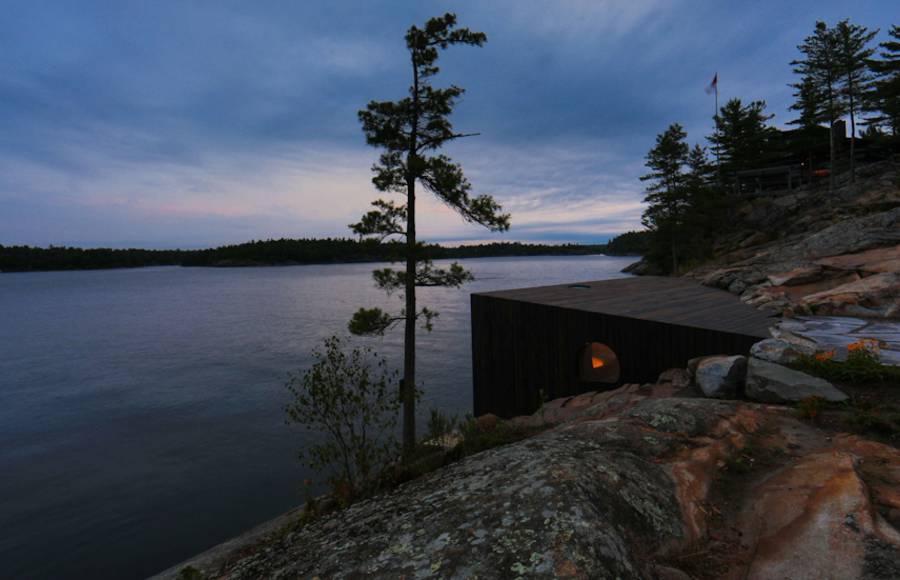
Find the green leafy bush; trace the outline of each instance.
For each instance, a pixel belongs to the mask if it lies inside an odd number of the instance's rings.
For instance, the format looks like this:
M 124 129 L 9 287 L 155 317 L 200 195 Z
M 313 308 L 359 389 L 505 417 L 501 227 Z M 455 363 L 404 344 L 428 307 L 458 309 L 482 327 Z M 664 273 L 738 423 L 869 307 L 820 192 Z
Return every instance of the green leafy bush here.
M 799 370 L 832 381 L 851 383 L 857 383 L 896 382 L 900 387 L 900 367 L 880 364 L 876 349 L 863 347 L 850 350 L 846 361 L 834 360 L 833 353 L 822 353 L 815 355 L 802 355 L 793 366 Z
M 431 409 L 429 420 L 427 426 L 427 432 L 426 441 L 439 441 L 446 436 L 451 434 L 457 427 L 459 423 L 458 417 L 454 415 L 447 415 L 437 409 Z
M 324 340 L 324 350 L 313 351 L 315 362 L 304 374 L 291 376 L 286 385 L 294 400 L 285 407 L 289 423 L 294 423 L 324 435 L 324 440 L 300 451 L 301 459 L 314 470 L 328 472 L 328 480 L 336 497 L 348 501 L 365 488 L 397 454 L 398 449 L 395 435 L 399 403 L 396 391 L 396 372 L 388 370 L 386 359 L 377 356 L 369 347 L 348 350 L 344 340 L 336 336 Z
M 883 436 L 896 437 L 900 432 L 900 411 L 895 406 L 862 401 L 855 401 L 851 407 L 849 416 L 845 420 L 848 426 L 856 430 Z
M 489 449 L 522 440 L 549 428 L 548 423 L 535 426 L 517 424 L 501 420 L 493 427 L 489 429 L 482 428 L 476 419 L 469 419 L 460 426 L 461 440 L 454 450 L 457 455 L 462 457 L 474 454 Z

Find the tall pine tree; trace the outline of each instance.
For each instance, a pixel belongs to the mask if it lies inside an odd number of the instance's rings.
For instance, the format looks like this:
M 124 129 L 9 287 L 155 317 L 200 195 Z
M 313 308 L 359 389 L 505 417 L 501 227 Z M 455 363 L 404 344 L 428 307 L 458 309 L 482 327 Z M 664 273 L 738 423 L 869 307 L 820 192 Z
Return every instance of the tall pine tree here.
M 829 174 L 829 190 L 834 187 L 835 154 L 834 125 L 844 112 L 843 101 L 840 90 L 840 81 L 842 77 L 839 42 L 836 34 L 824 22 L 818 21 L 812 35 L 806 37 L 798 48 L 804 57 L 791 62 L 794 72 L 801 76 L 800 86 L 807 85 L 808 89 L 806 96 L 811 96 L 819 100 L 812 109 L 816 123 L 825 122 L 830 129 L 829 146 L 830 169 Z
M 866 95 L 864 104 L 866 111 L 875 115 L 867 121 L 872 125 L 885 127 L 889 128 L 893 136 L 900 136 L 900 26 L 893 25 L 888 33 L 892 39 L 881 43 L 880 59 L 870 61 L 870 68 L 875 77 L 870 90 Z
M 799 82 L 788 85 L 795 89 L 794 96 L 796 100 L 789 109 L 800 112 L 798 118 L 788 121 L 788 125 L 798 125 L 797 138 L 791 142 L 793 153 L 808 155 L 808 163 L 811 170 L 813 161 L 812 150 L 819 145 L 823 135 L 819 121 L 821 120 L 820 109 L 822 98 L 817 92 L 817 88 L 810 77 L 805 77 Z
M 405 270 L 386 268 L 372 272 L 376 285 L 390 294 L 398 290 L 403 294 L 404 306 L 398 314 L 390 314 L 378 309 L 359 309 L 349 324 L 350 331 L 356 334 L 382 334 L 393 325 L 402 321 L 405 327 L 403 377 L 401 383 L 401 397 L 403 404 L 403 449 L 408 454 L 415 445 L 416 352 L 416 325 L 420 320 L 429 331 L 436 312 L 417 306 L 416 288 L 424 286 L 458 286 L 472 279 L 471 274 L 455 263 L 446 269 L 436 267 L 422 255 L 416 232 L 417 184 L 434 195 L 466 220 L 494 231 L 503 231 L 509 228 L 509 215 L 501 213 L 501 207 L 488 195 L 472 196 L 470 184 L 461 168 L 445 155 L 433 153 L 446 143 L 468 135 L 454 131 L 449 116 L 464 89 L 454 85 L 444 88 L 433 87 L 432 80 L 440 70 L 436 65 L 440 52 L 454 45 L 481 46 L 486 40 L 486 34 L 456 27 L 456 15 L 449 13 L 429 20 L 422 29 L 412 25 L 405 37 L 413 77 L 406 97 L 396 101 L 372 101 L 359 114 L 367 144 L 384 149 L 374 168 L 373 183 L 379 191 L 400 194 L 404 200 L 400 203 L 380 199 L 372 203 L 375 209 L 364 215 L 361 221 L 349 227 L 361 237 L 371 236 L 381 239 L 393 236 L 405 238 Z
M 652 233 L 649 259 L 662 264 L 661 255 L 668 252 L 671 262 L 671 273 L 677 274 L 679 267 L 679 253 L 682 240 L 681 230 L 690 201 L 686 186 L 683 168 L 688 161 L 689 147 L 685 140 L 687 135 L 679 123 L 672 123 L 665 132 L 657 136 L 655 145 L 648 153 L 645 159 L 645 164 L 650 172 L 639 179 L 650 183 L 646 188 L 647 195 L 644 200 L 648 205 L 642 216 L 642 222 Z
M 847 19 L 838 23 L 834 29 L 836 40 L 841 75 L 840 90 L 849 114 L 851 127 L 850 158 L 850 166 L 851 182 L 855 181 L 855 152 L 856 130 L 856 115 L 860 107 L 862 95 L 867 92 L 872 77 L 868 62 L 876 50 L 868 46 L 877 33 L 877 29 L 870 32 L 866 27 L 849 23 Z
M 771 143 L 776 131 L 765 123 L 773 117 L 765 113 L 766 101 L 753 101 L 745 106 L 739 98 L 730 100 L 720 108 L 718 119 L 718 130 L 708 138 L 719 155 L 722 172 L 728 182 L 733 180 L 735 172 L 758 168 L 765 165 L 771 148 Z

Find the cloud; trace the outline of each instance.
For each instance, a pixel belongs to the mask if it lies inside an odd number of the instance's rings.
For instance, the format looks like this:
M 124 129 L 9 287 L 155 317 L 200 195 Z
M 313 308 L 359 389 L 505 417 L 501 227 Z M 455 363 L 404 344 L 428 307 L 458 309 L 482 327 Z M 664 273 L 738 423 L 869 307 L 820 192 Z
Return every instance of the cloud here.
M 714 72 L 719 71 L 721 98 L 766 99 L 778 125 L 788 120 L 790 65 L 798 43 L 812 28 L 814 15 L 832 21 L 846 17 L 870 26 L 880 26 L 891 1 L 824 6 L 812 0 L 736 4 L 704 0 L 601 0 L 398 3 L 391 1 L 313 3 L 179 2 L 126 3 L 91 0 L 75 3 L 8 0 L 0 26 L 0 190 L 0 243 L 211 245 L 263 237 L 347 234 L 346 224 L 357 219 L 375 196 L 368 169 L 378 152 L 365 147 L 355 113 L 370 100 L 402 98 L 410 78 L 402 37 L 407 26 L 447 9 L 457 11 L 462 24 L 489 33 L 485 48 L 455 47 L 442 56 L 438 85 L 456 83 L 469 89 L 453 117 L 458 128 L 484 135 L 449 147 L 449 154 L 462 163 L 477 191 L 492 193 L 513 215 L 513 228 L 503 239 L 588 239 L 639 227 L 643 155 L 669 123 L 682 122 L 694 143 L 710 132 L 714 101 L 702 92 Z M 424 198 L 420 232 L 428 239 L 499 239 L 462 220 L 437 201 Z
M 166 245 L 196 245 L 243 241 L 247 238 L 324 235 L 348 236 L 347 224 L 358 219 L 376 197 L 391 197 L 373 189 L 370 170 L 378 151 L 363 147 L 336 147 L 313 143 L 281 145 L 254 152 L 209 152 L 184 160 L 136 158 L 130 149 L 117 147 L 114 140 L 108 149 L 85 148 L 60 136 L 59 158 L 66 160 L 62 165 L 15 160 L 15 172 L 0 159 L 0 183 L 5 191 L 17 191 L 19 200 L 36 197 L 52 202 L 74 216 L 88 216 L 83 223 L 96 223 L 90 217 L 104 214 L 129 215 L 127 228 L 103 227 L 104 237 L 92 225 L 81 228 L 69 225 L 70 239 L 49 236 L 54 243 L 113 245 L 116 234 L 152 238 L 154 229 L 178 223 L 183 231 Z M 455 152 L 478 192 L 491 192 L 513 216 L 513 230 L 497 239 L 525 239 L 548 236 L 553 229 L 598 237 L 638 227 L 641 193 L 633 174 L 637 168 L 615 153 L 611 143 L 575 141 L 542 144 L 529 148 L 486 143 L 471 147 L 460 146 Z M 461 239 L 489 235 L 485 229 L 464 222 L 462 218 L 428 193 L 420 192 L 419 235 L 430 240 Z
M 612 234 L 639 228 L 643 194 L 638 178 L 642 167 L 620 151 L 620 145 L 612 140 L 567 138 L 517 146 L 500 143 L 459 143 L 451 152 L 455 160 L 460 162 L 472 183 L 475 193 L 491 193 L 513 217 L 511 230 L 502 236 L 487 236 L 491 239 L 509 239 L 513 240 L 544 239 L 554 230 L 562 233 L 564 239 L 568 233 L 604 238 Z M 442 240 L 486 237 L 486 230 L 470 225 L 459 227 L 457 217 L 448 210 L 439 213 L 433 209 L 438 202 L 427 201 L 422 219 L 430 235 Z

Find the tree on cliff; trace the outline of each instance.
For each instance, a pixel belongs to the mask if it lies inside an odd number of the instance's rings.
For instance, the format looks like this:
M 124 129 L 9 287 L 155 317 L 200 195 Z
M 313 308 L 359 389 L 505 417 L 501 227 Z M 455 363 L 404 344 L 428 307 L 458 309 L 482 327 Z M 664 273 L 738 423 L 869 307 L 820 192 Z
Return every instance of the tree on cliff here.
M 790 120 L 787 124 L 798 126 L 799 139 L 797 144 L 798 152 L 808 152 L 817 145 L 822 135 L 820 122 L 820 109 L 821 97 L 817 93 L 817 88 L 809 77 L 804 77 L 800 82 L 789 84 L 796 91 L 792 94 L 797 100 L 790 106 L 790 110 L 798 111 L 799 115 L 796 119 Z
M 707 258 L 713 242 L 723 225 L 721 217 L 728 204 L 718 180 L 716 167 L 710 162 L 705 148 L 697 144 L 690 151 L 686 160 L 686 170 L 684 178 L 687 202 L 683 230 L 685 239 L 688 240 L 687 256 L 692 259 Z
M 868 112 L 875 113 L 874 117 L 869 119 L 869 124 L 889 127 L 892 135 L 896 136 L 900 135 L 900 26 L 893 25 L 889 32 L 892 39 L 881 43 L 880 59 L 869 61 L 870 67 L 875 77 L 870 90 L 865 96 L 864 108 Z
M 739 98 L 733 98 L 721 107 L 718 116 L 718 131 L 707 138 L 719 153 L 721 167 L 724 175 L 729 179 L 738 171 L 757 168 L 765 164 L 775 130 L 765 124 L 773 116 L 765 114 L 766 101 L 753 101 L 745 106 Z
M 677 273 L 678 269 L 681 237 L 680 230 L 689 206 L 689 193 L 686 186 L 683 168 L 688 161 L 689 147 L 685 140 L 687 135 L 679 123 L 673 123 L 666 131 L 656 136 L 656 145 L 647 153 L 645 164 L 650 172 L 639 179 L 649 182 L 644 200 L 648 205 L 642 216 L 642 224 L 652 232 L 652 242 L 648 251 L 648 260 L 663 264 L 662 255 L 664 251 L 669 254 L 671 261 L 671 273 Z
M 446 269 L 436 267 L 422 255 L 416 232 L 416 214 L 417 184 L 456 211 L 467 221 L 484 226 L 493 231 L 503 231 L 509 228 L 509 218 L 490 195 L 471 195 L 471 186 L 460 167 L 445 155 L 433 153 L 448 142 L 469 135 L 455 131 L 448 118 L 464 89 L 454 85 L 444 88 L 435 88 L 431 81 L 440 70 L 435 64 L 441 51 L 453 45 L 481 46 L 486 40 L 486 34 L 456 27 L 456 15 L 449 13 L 427 21 L 424 28 L 411 27 L 405 37 L 412 73 L 412 83 L 405 98 L 395 101 L 372 101 L 359 114 L 367 144 L 384 149 L 374 169 L 373 183 L 379 191 L 400 194 L 404 198 L 400 203 L 381 199 L 373 202 L 374 209 L 363 216 L 361 221 L 350 226 L 353 232 L 362 237 L 373 237 L 383 240 L 390 237 L 405 239 L 405 269 L 386 268 L 372 272 L 376 286 L 390 293 L 401 291 L 405 305 L 398 314 L 389 314 L 378 308 L 359 308 L 348 325 L 353 334 L 381 334 L 401 320 L 405 325 L 403 375 L 400 386 L 403 409 L 403 447 L 406 454 L 415 446 L 416 324 L 421 321 L 428 330 L 437 312 L 417 306 L 416 288 L 424 286 L 458 286 L 472 279 L 471 274 L 455 263 Z
M 809 96 L 815 98 L 815 105 L 810 112 L 816 123 L 825 122 L 830 129 L 829 147 L 830 155 L 829 189 L 833 188 L 835 159 L 834 124 L 844 113 L 843 101 L 840 90 L 841 69 L 840 64 L 840 50 L 837 35 L 822 21 L 816 23 L 814 33 L 806 38 L 798 48 L 804 57 L 791 62 L 794 72 L 801 76 L 801 82 L 794 86 L 802 87 L 806 83 Z
M 868 46 L 877 33 L 877 29 L 870 32 L 865 26 L 850 24 L 848 20 L 842 20 L 834 28 L 838 50 L 838 59 L 841 76 L 840 86 L 846 109 L 849 114 L 851 127 L 850 156 L 850 162 L 851 182 L 855 181 L 855 151 L 856 129 L 856 115 L 860 108 L 862 97 L 868 90 L 872 77 L 868 62 L 876 50 Z

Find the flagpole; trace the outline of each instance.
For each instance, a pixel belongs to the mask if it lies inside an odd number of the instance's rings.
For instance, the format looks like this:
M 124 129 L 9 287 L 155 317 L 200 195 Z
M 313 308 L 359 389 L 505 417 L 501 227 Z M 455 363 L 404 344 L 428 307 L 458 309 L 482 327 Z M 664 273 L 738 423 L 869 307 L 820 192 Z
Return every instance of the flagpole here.
M 718 111 L 719 113 L 718 98 L 718 74 L 716 71 L 715 78 L 715 109 L 714 114 L 715 132 L 718 141 L 719 134 Z M 717 172 L 719 184 L 721 186 L 721 177 L 720 154 L 719 152 L 720 148 L 718 142 L 715 148 L 716 152 Z

